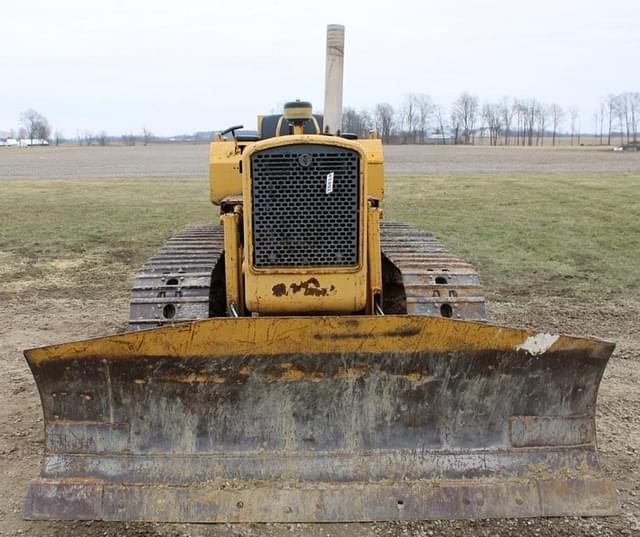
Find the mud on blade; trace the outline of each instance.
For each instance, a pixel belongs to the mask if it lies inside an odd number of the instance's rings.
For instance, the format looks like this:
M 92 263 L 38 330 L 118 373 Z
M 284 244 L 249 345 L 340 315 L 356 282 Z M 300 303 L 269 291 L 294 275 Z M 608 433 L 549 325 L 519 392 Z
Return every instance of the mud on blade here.
M 40 391 L 45 416 L 46 444 L 41 476 L 30 485 L 25 510 L 28 518 L 224 522 L 331 521 L 615 514 L 618 508 L 614 485 L 601 474 L 596 453 L 594 420 L 597 389 L 613 345 L 607 342 L 428 317 L 398 316 L 360 317 L 217 319 L 30 350 L 25 353 Z

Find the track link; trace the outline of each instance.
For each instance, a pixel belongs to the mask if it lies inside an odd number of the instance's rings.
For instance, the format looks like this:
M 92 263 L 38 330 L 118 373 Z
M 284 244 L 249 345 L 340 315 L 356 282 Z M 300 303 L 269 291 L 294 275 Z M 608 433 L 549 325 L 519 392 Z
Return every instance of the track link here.
M 208 225 L 189 227 L 167 240 L 157 253 L 144 264 L 138 273 L 133 286 L 130 304 L 129 329 L 133 331 L 189 321 L 210 318 L 210 293 L 213 270 L 223 254 L 223 231 L 221 226 Z
M 457 319 L 480 321 L 485 319 L 485 302 L 477 273 L 473 267 L 454 256 L 429 232 L 416 229 L 404 224 L 383 222 L 381 232 L 381 242 L 385 275 L 385 301 L 383 305 L 385 313 L 401 313 L 449 317 Z M 224 297 L 223 281 L 212 283 L 215 269 L 223 258 L 223 231 L 221 226 L 208 225 L 189 227 L 169 239 L 142 267 L 138 273 L 132 289 L 129 327 L 132 331 L 209 318 L 216 315 L 212 308 L 213 292 L 220 291 Z
M 429 232 L 416 229 L 402 223 L 383 222 L 381 228 L 381 246 L 384 255 L 397 269 L 394 280 L 389 282 L 392 287 L 403 289 L 406 314 L 439 316 L 465 320 L 481 321 L 486 319 L 485 302 L 478 275 L 473 266 L 460 260 L 450 252 Z M 390 301 L 385 300 L 385 312 L 392 313 L 394 296 L 390 296 Z

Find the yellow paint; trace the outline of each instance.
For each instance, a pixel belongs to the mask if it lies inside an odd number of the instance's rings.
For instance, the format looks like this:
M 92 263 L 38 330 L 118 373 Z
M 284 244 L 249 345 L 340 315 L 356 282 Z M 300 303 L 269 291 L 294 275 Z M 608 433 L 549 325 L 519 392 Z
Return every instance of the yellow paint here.
M 291 268 L 283 267 L 259 269 L 253 266 L 253 249 L 252 189 L 250 173 L 243 173 L 244 257 L 244 297 L 247 310 L 267 314 L 282 314 L 302 312 L 317 313 L 352 313 L 364 309 L 367 299 L 368 269 L 366 251 L 367 221 L 365 181 L 360 180 L 360 220 L 359 227 L 362 231 L 359 242 L 359 265 L 351 267 L 313 267 Z M 251 157 L 256 152 L 292 144 L 310 144 L 336 146 L 355 151 L 360 156 L 360 175 L 364 178 L 366 167 L 366 155 L 361 146 L 353 141 L 331 136 L 313 135 L 292 135 L 267 139 L 255 143 L 245 149 L 242 158 L 243 170 L 250 170 Z
M 243 230 L 241 234 L 239 224 L 230 213 L 222 215 L 225 237 L 226 287 L 227 305 L 235 304 L 239 314 L 243 315 L 245 309 L 262 314 L 279 315 L 290 313 L 333 313 L 348 314 L 362 311 L 373 312 L 373 296 L 381 296 L 381 269 L 378 222 L 381 214 L 372 219 L 366 208 L 372 199 L 382 200 L 383 194 L 383 157 L 381 141 L 374 138 L 362 140 L 347 140 L 340 137 L 303 134 L 299 124 L 292 135 L 275 137 L 255 142 L 236 142 L 219 138 L 211 144 L 209 170 L 211 199 L 214 204 L 220 204 L 224 199 L 228 205 L 233 198 L 237 210 L 243 213 Z M 288 268 L 283 267 L 260 269 L 253 267 L 251 187 L 251 156 L 258 151 L 292 144 L 315 144 L 342 147 L 357 152 L 360 159 L 359 264 L 352 267 L 310 267 Z M 315 287 L 299 292 L 295 290 L 306 282 L 321 282 Z M 263 119 L 259 115 L 258 124 Z
M 263 376 L 264 380 L 269 383 L 278 382 L 300 382 L 307 381 L 315 383 L 322 381 L 326 376 L 320 372 L 307 372 L 294 368 L 289 369 L 285 369 L 281 374 L 270 373 Z
M 191 373 L 189 374 L 185 374 L 165 375 L 160 377 L 160 380 L 167 382 L 172 382 L 186 384 L 211 383 L 220 384 L 226 383 L 226 378 L 219 375 L 211 375 L 200 373 Z
M 223 199 L 233 196 L 242 196 L 242 175 L 240 171 L 240 162 L 242 155 L 236 148 L 235 142 L 226 140 L 220 141 L 216 140 L 211 144 L 209 154 L 209 165 L 210 197 L 213 204 L 219 205 Z M 380 200 L 384 198 L 384 160 L 381 139 L 361 139 L 348 141 L 352 145 L 357 146 L 361 149 L 364 161 L 364 173 L 367 196 Z M 325 141 L 337 145 L 345 140 L 339 137 L 323 136 L 317 136 Z M 265 141 L 259 142 L 239 142 L 237 148 L 244 151 L 256 144 L 261 144 Z M 276 138 L 280 140 L 290 140 L 290 136 Z M 261 116 L 258 116 L 258 122 L 261 123 Z M 277 139 L 273 138 L 266 141 Z
M 366 168 L 365 177 L 366 175 L 367 193 L 368 197 L 380 200 L 384 199 L 384 161 L 382 143 L 380 139 L 364 139 L 355 141 L 359 145 L 360 145 L 365 153 L 366 159 Z
M 221 218 L 224 230 L 225 281 L 226 291 L 226 295 L 227 313 L 230 314 L 233 306 L 240 316 L 244 313 L 243 283 L 242 272 L 242 255 L 240 225 L 241 219 L 240 207 L 238 205 L 233 213 L 224 213 Z
M 24 353 L 32 365 L 67 359 L 127 359 L 163 357 L 174 359 L 206 358 L 211 359 L 233 357 L 241 359 L 247 355 L 261 354 L 265 357 L 278 357 L 292 354 L 429 352 L 442 353 L 454 352 L 471 353 L 469 358 L 477 358 L 477 352 L 513 350 L 536 332 L 526 330 L 432 317 L 388 316 L 269 317 L 212 319 L 186 324 L 32 349 Z M 575 351 L 594 359 L 605 359 L 611 352 L 613 344 L 594 339 L 560 336 L 548 351 Z
M 355 379 L 363 377 L 367 372 L 367 368 L 339 368 L 334 378 L 341 379 Z
M 382 214 L 382 209 L 373 206 L 369 201 L 367 216 L 367 252 L 369 268 L 368 279 L 367 313 L 375 314 L 375 302 L 382 307 L 383 299 L 382 260 L 381 255 L 380 230 L 380 221 Z
M 209 158 L 210 196 L 212 203 L 219 205 L 222 200 L 227 197 L 241 194 L 242 186 L 241 176 L 239 166 L 240 166 L 241 154 L 235 152 L 235 144 L 231 141 L 215 141 L 210 145 Z

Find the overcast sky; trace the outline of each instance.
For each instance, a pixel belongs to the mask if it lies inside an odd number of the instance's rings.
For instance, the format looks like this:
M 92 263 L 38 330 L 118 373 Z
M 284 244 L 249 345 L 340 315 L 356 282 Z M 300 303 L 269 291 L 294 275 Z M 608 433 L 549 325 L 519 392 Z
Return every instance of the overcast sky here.
M 18 127 L 20 112 L 32 107 L 44 114 L 55 128 L 70 137 L 79 131 L 140 132 L 144 126 L 158 135 L 210 130 L 238 123 L 254 129 L 256 114 L 272 112 L 283 101 L 298 98 L 311 100 L 317 110 L 322 108 L 326 24 L 337 23 L 346 25 L 345 104 L 365 108 L 384 101 L 399 105 L 407 92 L 429 93 L 436 102 L 447 106 L 465 89 L 486 101 L 506 95 L 579 106 L 583 130 L 594 130 L 591 118 L 601 98 L 611 92 L 640 91 L 640 7 L 637 1 L 490 0 L 382 1 L 317 0 L 313 2 L 274 0 L 260 2 L 197 0 L 184 1 L 0 0 L 0 131 Z

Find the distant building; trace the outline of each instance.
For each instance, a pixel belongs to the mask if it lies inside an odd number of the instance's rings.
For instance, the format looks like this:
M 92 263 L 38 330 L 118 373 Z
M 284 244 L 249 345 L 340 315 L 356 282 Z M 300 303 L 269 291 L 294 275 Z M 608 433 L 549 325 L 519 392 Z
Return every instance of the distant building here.
M 443 132 L 434 132 L 430 134 L 426 137 L 425 143 L 430 144 L 436 145 L 440 144 L 443 145 L 447 144 L 451 144 L 455 141 L 453 136 L 450 132 L 447 131 Z
M 19 141 L 13 138 L 7 138 L 5 139 L 0 139 L 0 146 L 2 146 L 15 147 L 19 145 Z
M 19 141 L 19 146 L 21 147 L 38 146 L 45 146 L 49 145 L 49 141 L 42 139 L 24 139 L 24 138 Z

